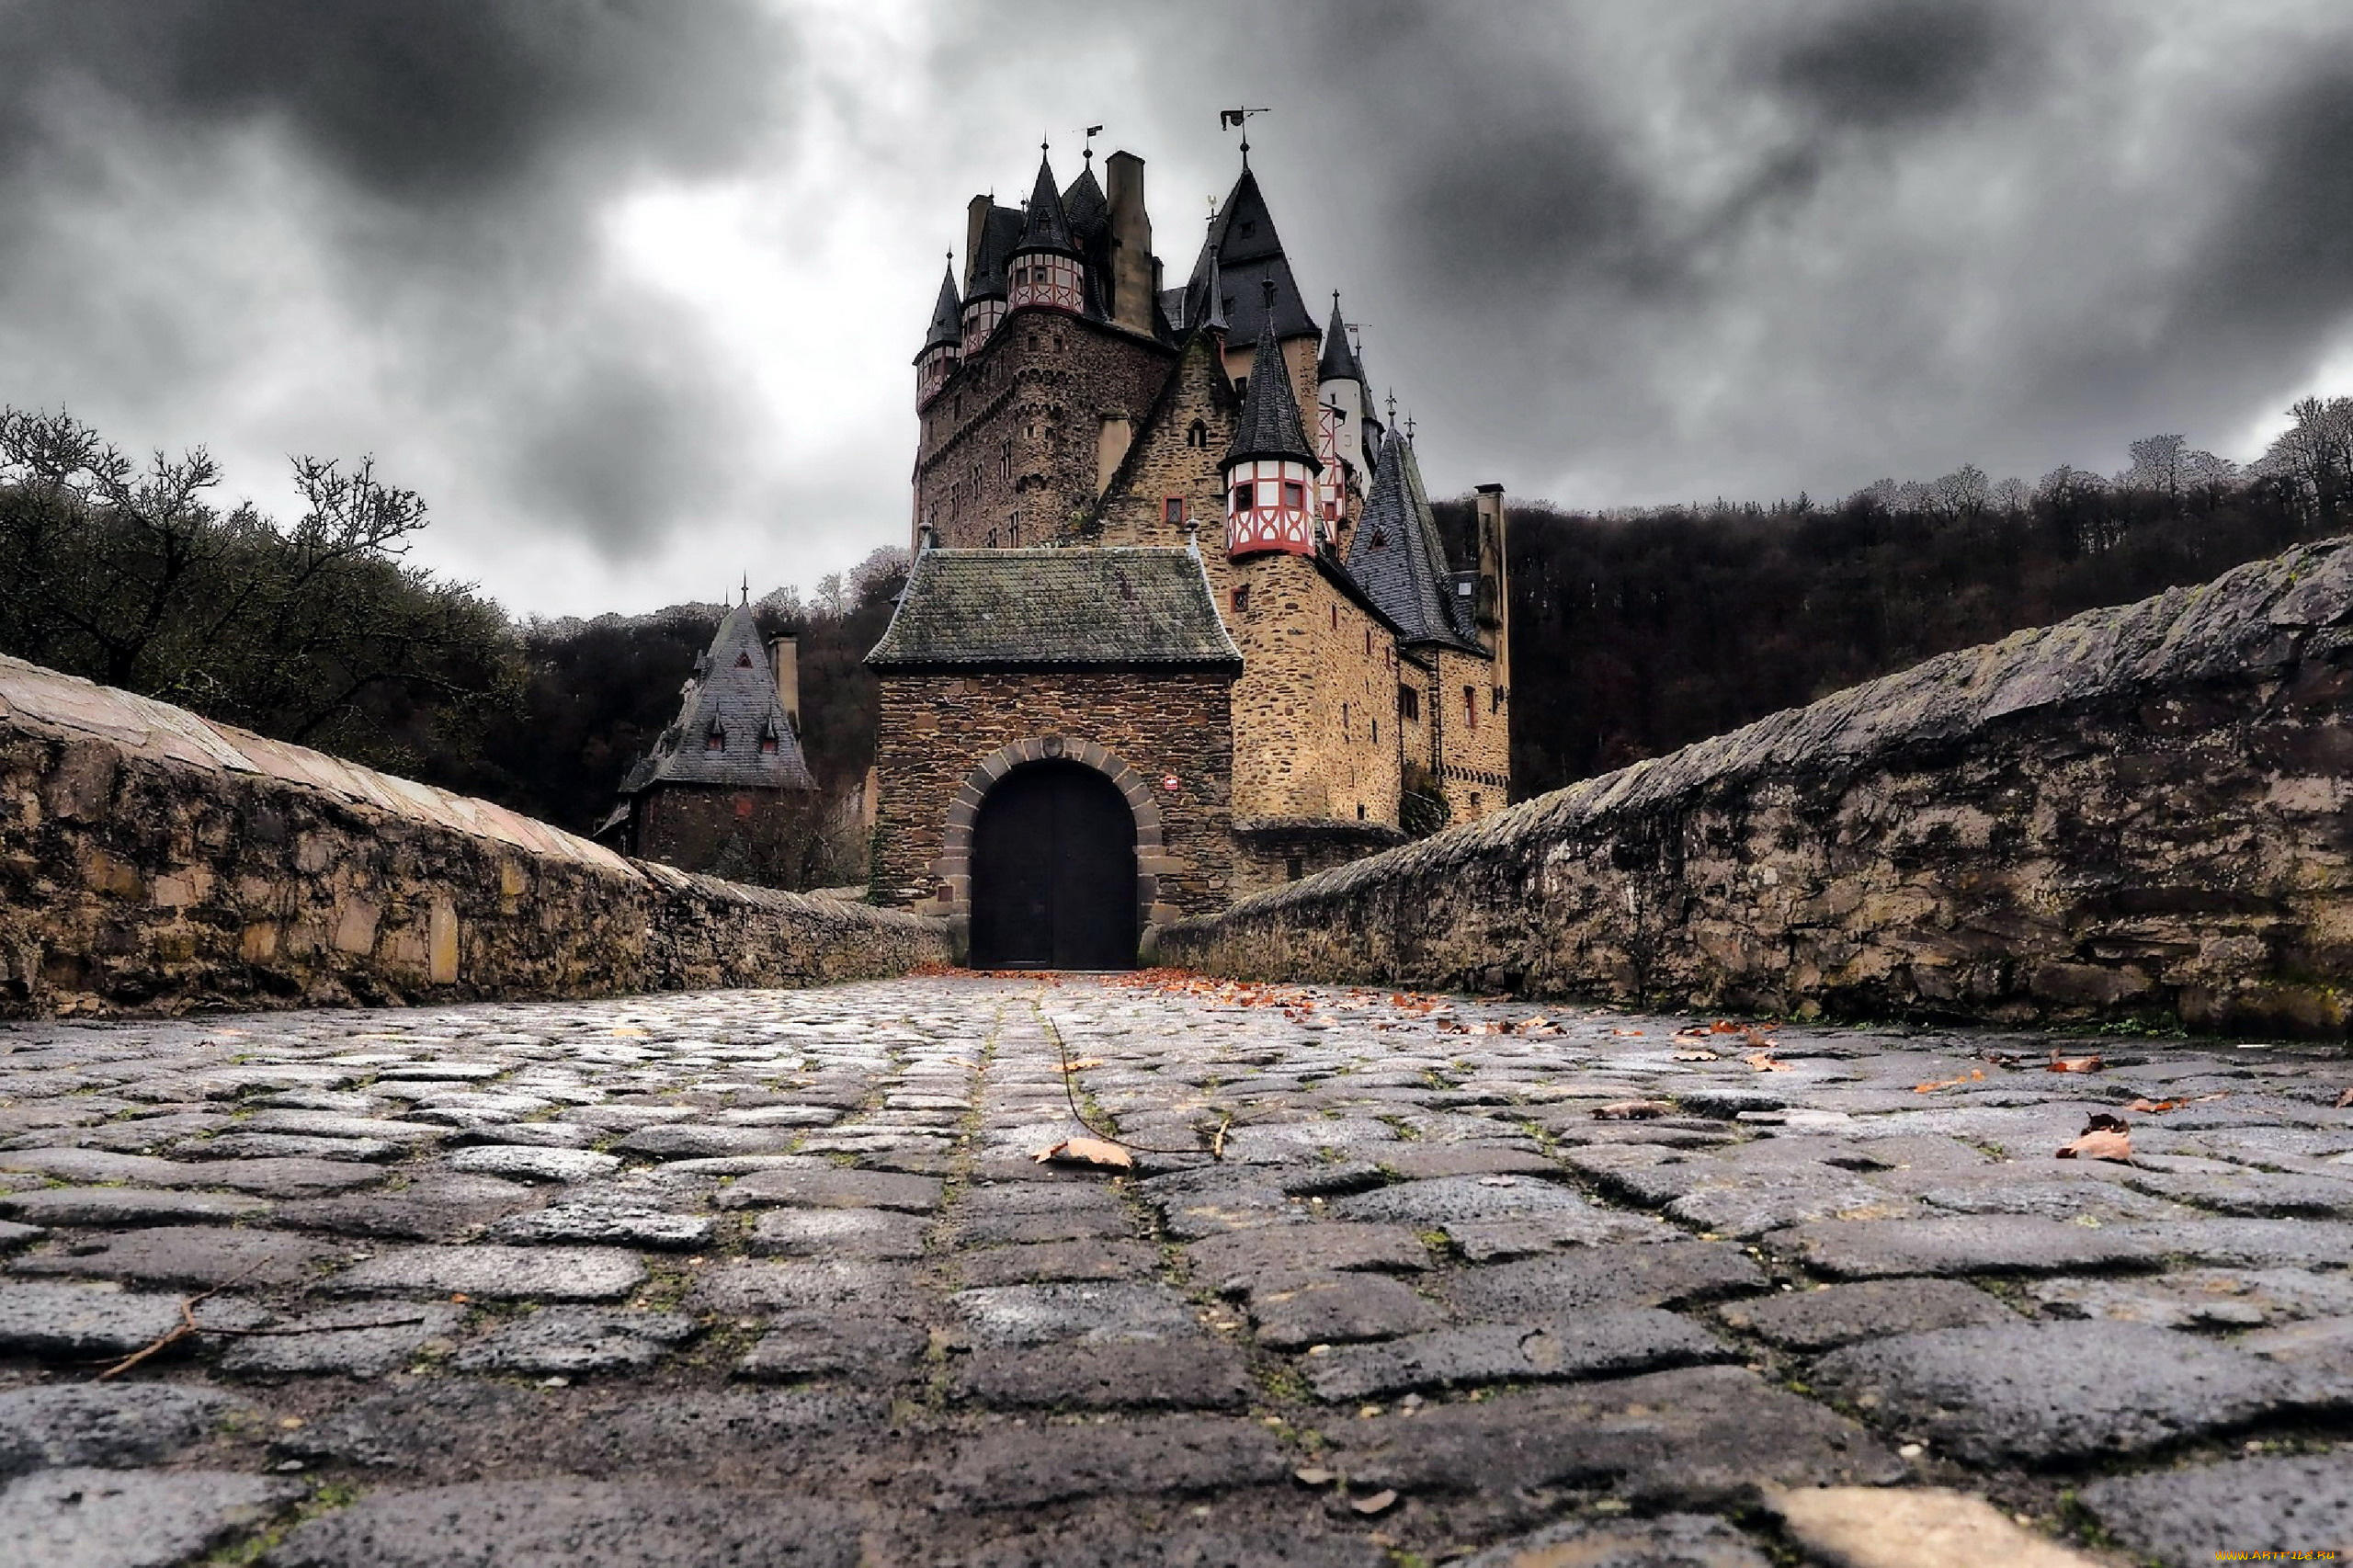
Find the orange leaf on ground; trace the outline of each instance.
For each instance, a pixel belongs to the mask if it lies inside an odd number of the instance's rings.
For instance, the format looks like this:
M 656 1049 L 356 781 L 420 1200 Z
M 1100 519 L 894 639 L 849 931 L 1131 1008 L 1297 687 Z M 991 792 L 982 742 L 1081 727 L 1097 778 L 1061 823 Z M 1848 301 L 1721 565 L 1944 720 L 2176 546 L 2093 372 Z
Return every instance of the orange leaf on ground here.
M 2048 1064 L 2048 1071 L 2054 1073 L 2075 1073 L 2086 1074 L 2099 1071 L 2104 1065 L 2104 1058 L 2097 1054 L 2086 1057 L 2073 1058 L 2061 1057 L 2054 1054 Z
M 1623 1101 L 1610 1103 L 1596 1108 L 1591 1114 L 1596 1119 L 1651 1119 L 1672 1114 L 1675 1108 L 1671 1104 L 1660 1101 Z
M 1618 1037 L 1643 1038 L 1645 1031 L 1636 1028 L 1617 1028 L 1612 1030 L 1612 1035 Z
M 1073 1073 L 1086 1069 L 1099 1067 L 1105 1064 L 1103 1059 L 1088 1057 L 1074 1059 L 1063 1063 L 1061 1070 L 1065 1073 Z
M 1968 1073 L 1951 1079 L 1924 1083 L 1915 1085 L 1915 1093 L 1925 1093 L 1957 1086 L 1974 1081 L 1982 1081 L 1984 1077 L 1984 1070 L 1972 1070 Z
M 1126 1149 L 1116 1143 L 1095 1138 L 1078 1138 L 1063 1142 L 1039 1153 L 1034 1159 L 1039 1163 L 1052 1162 L 1080 1164 L 1093 1166 L 1125 1170 L 1134 1168 L 1133 1157 Z
M 2124 1108 L 2129 1111 L 2148 1114 L 2154 1114 L 2228 1097 L 2228 1091 L 2222 1091 L 2197 1096 L 2152 1101 L 2145 1098 L 2137 1098 Z
M 2340 1096 L 2336 1104 L 2336 1108 L 2353 1108 L 2353 1086 L 2348 1086 Z
M 1671 1055 L 1671 1061 L 1681 1062 L 1718 1061 L 1722 1059 L 1717 1053 L 1703 1050 L 1693 1049 L 1675 1051 Z
M 1385 1489 L 1367 1496 L 1351 1500 L 1349 1506 L 1357 1513 L 1367 1516 L 1376 1515 L 1386 1510 L 1397 1501 L 1398 1494 L 1392 1489 Z
M 1779 1061 L 1771 1055 L 1769 1051 L 1761 1050 L 1743 1055 L 1742 1060 L 1757 1072 L 1777 1072 L 1792 1070 L 1790 1064 Z
M 2063 1159 L 2085 1158 L 2130 1163 L 2132 1154 L 2128 1124 L 2117 1117 L 2104 1113 L 2095 1113 L 2090 1117 L 2084 1133 L 2074 1142 L 2057 1151 L 2056 1157 Z

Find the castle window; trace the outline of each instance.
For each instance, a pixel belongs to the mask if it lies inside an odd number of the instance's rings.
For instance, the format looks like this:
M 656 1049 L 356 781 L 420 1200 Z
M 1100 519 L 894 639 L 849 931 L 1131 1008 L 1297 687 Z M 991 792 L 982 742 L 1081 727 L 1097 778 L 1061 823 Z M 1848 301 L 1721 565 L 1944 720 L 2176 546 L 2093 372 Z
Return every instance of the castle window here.
M 1039 336 L 1034 331 L 1026 335 L 1026 347 L 1030 349 L 1036 349 L 1039 346 Z
M 1302 858 L 1298 856 L 1286 857 L 1286 870 L 1287 880 L 1293 881 L 1302 880 L 1303 873 Z
M 1185 516 L 1185 504 L 1182 497 L 1170 496 L 1164 500 L 1164 519 L 1166 525 L 1173 528 L 1182 528 Z
M 1367 810 L 1364 804 L 1358 803 L 1357 807 L 1357 816 L 1359 821 L 1366 820 L 1367 814 Z
M 764 754 L 772 755 L 779 753 L 780 748 L 780 739 L 776 733 L 770 733 L 762 734 L 759 750 Z
M 1249 606 L 1249 587 L 1246 584 L 1234 586 L 1231 594 L 1231 608 L 1235 614 L 1246 613 Z
M 1491 713 L 1499 713 L 1504 704 L 1505 699 L 1504 689 L 1500 686 L 1491 687 Z
M 1476 812 L 1482 809 L 1483 803 L 1483 796 L 1481 791 L 1471 791 L 1470 803 L 1472 811 Z
M 1303 509 L 1305 504 L 1303 484 L 1296 482 L 1284 482 L 1282 485 L 1282 505 L 1287 509 L 1294 511 Z
M 1207 431 L 1203 421 L 1197 419 L 1189 425 L 1185 441 L 1189 448 L 1205 449 L 1207 444 Z
M 1235 378 L 1233 383 L 1234 392 L 1237 397 L 1243 397 L 1246 395 L 1247 381 L 1245 378 Z
M 1254 486 L 1246 482 L 1234 486 L 1232 494 L 1232 509 L 1238 513 L 1250 511 L 1253 507 Z
M 1364 630 L 1363 635 L 1364 642 L 1364 653 L 1369 656 L 1372 651 L 1372 646 L 1370 627 Z
M 714 721 L 705 736 L 705 748 L 707 752 L 716 752 L 723 750 L 725 743 L 725 733 L 723 728 Z
M 1336 605 L 1327 607 L 1331 630 L 1336 631 L 1337 615 L 1336 610 Z
M 1478 710 L 1475 699 L 1475 688 L 1466 685 L 1462 689 L 1465 723 L 1468 728 L 1475 730 Z
M 1376 715 L 1371 722 L 1371 743 L 1377 746 L 1380 743 L 1379 722 Z
M 995 549 L 999 547 L 999 534 L 997 529 L 994 527 L 989 529 L 987 536 L 987 548 Z
M 1416 688 L 1407 684 L 1401 683 L 1399 688 L 1399 710 L 1402 717 L 1408 720 L 1419 721 L 1419 694 Z

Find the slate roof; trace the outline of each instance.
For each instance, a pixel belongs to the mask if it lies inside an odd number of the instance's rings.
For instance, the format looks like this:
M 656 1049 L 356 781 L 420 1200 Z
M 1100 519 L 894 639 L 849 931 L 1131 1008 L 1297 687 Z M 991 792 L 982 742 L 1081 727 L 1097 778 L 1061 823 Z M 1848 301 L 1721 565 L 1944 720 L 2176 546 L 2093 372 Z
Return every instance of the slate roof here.
M 1212 302 L 1222 306 L 1234 337 L 1255 337 L 1270 316 L 1277 337 L 1286 339 L 1316 334 L 1253 171 L 1245 167 L 1212 223 L 1188 285 L 1187 314 L 1189 324 L 1205 318 Z M 1276 284 L 1271 312 L 1264 302 L 1263 281 Z M 1212 257 L 1222 286 L 1211 302 Z
M 1191 549 L 1125 548 L 969 550 L 935 548 L 918 555 L 890 626 L 865 662 L 875 668 L 1076 666 L 1240 667 L 1241 655 L 1219 619 L 1201 561 Z
M 983 221 L 977 254 L 972 260 L 971 284 L 968 292 L 972 299 L 1004 298 L 1007 291 L 1007 262 L 1025 228 L 1022 211 L 992 204 Z
M 1470 629 L 1466 608 L 1457 604 L 1456 577 L 1444 554 L 1410 441 L 1394 429 L 1386 435 L 1376 460 L 1370 494 L 1348 546 L 1346 568 L 1387 617 L 1400 627 L 1405 645 L 1440 644 L 1475 653 L 1485 652 Z
M 1077 247 L 1049 161 L 1043 156 L 1016 252 L 1044 250 L 1076 256 Z
M 952 267 L 945 270 L 942 283 L 924 343 L 924 352 L 941 346 L 955 347 L 961 344 L 961 302 L 959 299 Z
M 1090 160 L 1078 178 L 1061 195 L 1067 222 L 1074 238 L 1083 248 L 1108 222 L 1108 201 L 1095 177 Z
M 654 752 L 632 767 L 620 788 L 625 795 L 662 783 L 806 790 L 815 787 L 779 699 L 766 647 L 750 607 L 739 605 L 728 611 L 684 690 L 677 718 L 657 739 Z M 715 726 L 724 742 L 718 750 L 708 745 Z M 778 742 L 774 752 L 761 749 L 764 735 Z
M 1351 380 L 1365 385 L 1364 371 L 1359 358 L 1348 339 L 1337 294 L 1335 290 L 1332 315 L 1324 339 L 1318 369 L 1319 382 L 1341 380 Z
M 1322 466 L 1304 433 L 1301 414 L 1271 324 L 1263 314 L 1241 413 L 1224 460 L 1228 464 L 1247 459 L 1268 458 L 1296 460 L 1317 471 Z

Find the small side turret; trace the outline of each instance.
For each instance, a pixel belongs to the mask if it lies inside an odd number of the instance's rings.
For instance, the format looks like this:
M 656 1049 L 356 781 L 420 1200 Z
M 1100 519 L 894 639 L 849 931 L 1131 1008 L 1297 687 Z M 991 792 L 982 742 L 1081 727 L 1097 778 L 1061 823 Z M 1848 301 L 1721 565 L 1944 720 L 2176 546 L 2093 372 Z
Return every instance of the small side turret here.
M 1043 156 L 1022 232 L 1008 259 L 1007 309 L 1039 306 L 1083 315 L 1086 306 L 1084 267 L 1049 160 Z
M 1227 528 L 1229 557 L 1236 559 L 1267 551 L 1314 554 L 1322 533 L 1316 513 L 1316 478 L 1323 466 L 1305 436 L 1297 401 L 1274 335 L 1273 284 L 1261 285 L 1268 295 L 1234 436 L 1222 464 L 1228 501 Z
M 924 344 L 915 361 L 918 373 L 917 405 L 919 411 L 929 404 L 961 363 L 962 349 L 962 303 L 959 296 L 951 266 L 946 270 Z

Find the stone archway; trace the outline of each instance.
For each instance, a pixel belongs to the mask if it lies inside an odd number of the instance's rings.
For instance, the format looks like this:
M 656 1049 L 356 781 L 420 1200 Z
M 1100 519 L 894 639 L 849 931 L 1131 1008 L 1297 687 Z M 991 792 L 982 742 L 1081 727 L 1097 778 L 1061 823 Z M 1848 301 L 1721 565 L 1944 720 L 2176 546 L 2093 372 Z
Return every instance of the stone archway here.
M 1147 779 L 1120 758 L 1095 743 L 1051 733 L 1003 746 L 972 767 L 948 805 L 941 854 L 931 869 L 954 927 L 968 937 L 972 913 L 973 831 L 983 804 L 996 783 L 1025 764 L 1058 760 L 1078 763 L 1103 775 L 1118 790 L 1134 817 L 1135 830 L 1137 926 L 1140 932 L 1176 917 L 1175 911 L 1159 902 L 1158 872 L 1165 864 L 1163 817 Z

